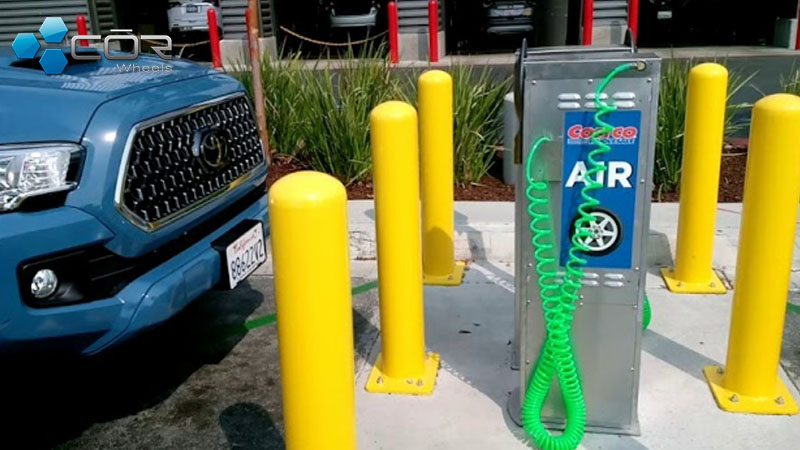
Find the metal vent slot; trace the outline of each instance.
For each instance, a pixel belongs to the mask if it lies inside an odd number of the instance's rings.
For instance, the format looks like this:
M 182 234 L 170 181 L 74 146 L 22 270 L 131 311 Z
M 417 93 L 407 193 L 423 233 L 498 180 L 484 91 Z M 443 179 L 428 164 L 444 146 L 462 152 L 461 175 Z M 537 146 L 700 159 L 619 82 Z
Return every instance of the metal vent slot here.
M 582 99 L 581 98 L 580 94 L 576 93 L 563 93 L 558 95 L 558 100 L 563 102 L 566 101 L 579 101 Z
M 576 109 L 580 109 L 581 105 L 577 102 L 559 102 L 558 104 L 558 108 L 563 110 Z

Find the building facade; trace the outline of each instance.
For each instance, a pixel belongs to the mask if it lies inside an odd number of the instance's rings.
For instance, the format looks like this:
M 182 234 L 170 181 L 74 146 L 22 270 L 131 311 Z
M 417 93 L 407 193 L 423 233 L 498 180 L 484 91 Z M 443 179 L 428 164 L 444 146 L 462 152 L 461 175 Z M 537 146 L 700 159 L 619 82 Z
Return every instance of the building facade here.
M 742 45 L 751 46 L 785 46 L 794 42 L 799 0 L 776 0 L 760 3 L 756 8 L 750 0 L 639 0 L 640 45 L 647 47 L 710 46 Z M 312 57 L 326 51 L 317 42 L 348 42 L 373 37 L 386 31 L 386 0 L 259 0 L 262 48 L 277 56 L 278 48 L 305 53 Z M 521 37 L 526 36 L 534 44 L 535 31 L 508 34 L 492 33 L 493 24 L 511 14 L 513 8 L 530 8 L 533 27 L 551 26 L 555 19 L 564 23 L 565 44 L 579 44 L 583 0 L 439 0 L 439 53 L 506 52 L 518 47 Z M 135 33 L 168 33 L 167 9 L 178 0 L 0 0 L 0 45 L 10 45 L 17 33 L 35 31 L 46 16 L 60 16 L 71 30 L 76 30 L 75 16 L 86 16 L 90 32 L 106 35 L 111 29 L 130 29 Z M 401 59 L 427 60 L 428 0 L 397 0 L 399 15 L 399 36 Z M 628 0 L 594 0 L 594 45 L 623 43 L 628 25 Z M 223 33 L 223 53 L 241 57 L 245 48 L 245 11 L 249 0 L 209 0 L 218 4 L 221 12 L 220 22 Z M 334 10 L 351 12 L 360 8 L 364 14 L 372 8 L 376 9 L 378 18 L 374 26 L 361 29 L 332 30 L 330 15 Z M 558 2 L 566 14 L 555 18 L 539 12 L 547 3 Z M 201 41 L 204 36 L 196 36 L 194 41 Z

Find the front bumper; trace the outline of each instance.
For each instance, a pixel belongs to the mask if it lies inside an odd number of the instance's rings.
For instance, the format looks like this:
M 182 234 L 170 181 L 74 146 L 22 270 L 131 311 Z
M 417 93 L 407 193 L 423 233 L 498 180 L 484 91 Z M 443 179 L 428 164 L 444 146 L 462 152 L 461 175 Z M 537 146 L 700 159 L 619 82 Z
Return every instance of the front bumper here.
M 85 354 L 93 354 L 125 340 L 143 329 L 167 320 L 200 296 L 215 287 L 220 281 L 222 271 L 221 256 L 210 244 L 243 220 L 254 219 L 264 222 L 265 234 L 269 235 L 267 219 L 267 200 L 265 194 L 185 249 L 135 279 L 113 297 L 73 305 L 44 308 L 33 308 L 22 302 L 17 275 L 17 268 L 23 261 L 73 248 L 103 244 L 113 240 L 114 234 L 92 215 L 68 206 L 37 213 L 13 213 L 2 218 L 5 226 L 0 227 L 0 248 L 4 257 L 0 260 L 0 296 L 3 300 L 0 310 L 0 349 L 52 339 L 74 338 L 76 349 Z M 18 230 L 26 230 L 22 236 Z

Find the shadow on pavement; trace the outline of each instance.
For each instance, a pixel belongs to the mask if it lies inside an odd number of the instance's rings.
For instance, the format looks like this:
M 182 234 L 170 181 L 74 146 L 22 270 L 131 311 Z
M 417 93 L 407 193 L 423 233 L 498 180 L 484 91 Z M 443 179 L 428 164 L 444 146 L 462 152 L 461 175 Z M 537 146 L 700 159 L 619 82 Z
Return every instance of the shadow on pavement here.
M 219 423 L 230 448 L 240 450 L 281 450 L 285 448 L 285 443 L 283 437 L 268 413 L 262 406 L 252 403 L 237 403 L 227 408 L 220 414 Z
M 648 272 L 661 278 L 661 267 L 674 267 L 674 259 L 671 250 L 668 237 L 665 233 L 651 229 L 648 234 L 647 251 L 647 262 Z
M 682 371 L 687 374 L 705 383 L 706 381 L 701 370 L 706 366 L 722 364 L 652 330 L 648 330 L 643 336 L 642 343 L 642 350 Z
M 77 437 L 91 426 L 140 413 L 164 401 L 186 380 L 202 366 L 219 362 L 236 346 L 245 334 L 232 334 L 227 331 L 241 324 L 264 300 L 262 293 L 246 284 L 234 291 L 211 293 L 199 299 L 171 320 L 121 345 L 95 357 L 83 358 L 39 351 L 13 355 L 3 359 L 0 374 L 0 396 L 2 403 L 3 442 L 17 444 L 19 448 L 44 448 L 54 446 Z M 120 430 L 104 434 L 100 442 L 92 442 L 92 437 L 82 439 L 88 448 L 112 448 L 111 443 L 105 441 L 111 435 L 128 433 L 124 426 L 119 426 Z M 120 437 L 123 444 L 114 447 L 135 448 L 138 437 L 133 434 Z M 193 420 L 210 420 L 201 416 L 204 408 L 189 407 L 185 414 Z M 243 414 L 241 406 L 219 419 L 228 423 L 230 414 Z

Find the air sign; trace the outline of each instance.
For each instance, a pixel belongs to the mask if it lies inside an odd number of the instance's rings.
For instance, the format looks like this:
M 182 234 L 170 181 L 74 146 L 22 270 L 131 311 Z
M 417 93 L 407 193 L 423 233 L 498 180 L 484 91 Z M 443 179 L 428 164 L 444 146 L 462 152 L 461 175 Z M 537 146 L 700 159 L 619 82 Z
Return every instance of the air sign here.
M 641 111 L 615 111 L 602 119 L 613 126 L 613 131 L 598 138 L 610 147 L 611 151 L 596 158 L 607 169 L 596 175 L 596 179 L 603 187 L 591 192 L 592 196 L 600 201 L 601 209 L 596 211 L 601 219 L 612 221 L 608 228 L 615 230 L 614 242 L 602 251 L 586 254 L 587 267 L 614 269 L 628 269 L 632 267 L 633 253 L 633 230 L 637 200 L 636 195 L 636 186 L 639 164 L 639 156 Z M 589 139 L 596 129 L 593 111 L 580 112 L 572 111 L 565 114 L 563 165 L 562 169 L 563 191 L 561 213 L 561 244 L 560 260 L 562 265 L 566 262 L 568 246 L 564 244 L 574 231 L 573 223 L 578 216 L 577 206 L 582 203 L 581 192 L 586 183 L 586 174 L 589 167 L 588 154 L 598 147 Z

